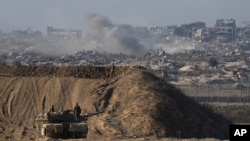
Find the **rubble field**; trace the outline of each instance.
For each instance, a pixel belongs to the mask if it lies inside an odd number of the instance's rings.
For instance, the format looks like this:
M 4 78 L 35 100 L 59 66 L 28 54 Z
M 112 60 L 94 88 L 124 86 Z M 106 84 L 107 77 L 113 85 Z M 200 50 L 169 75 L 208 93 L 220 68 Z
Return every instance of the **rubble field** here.
M 83 66 L 76 66 L 78 67 L 72 66 L 65 67 L 51 66 L 0 66 L 0 76 L 4 76 L 31 77 L 48 77 L 46 76 L 53 77 L 69 77 L 82 78 L 95 79 L 110 78 L 112 67 L 112 66 L 107 67 L 103 67 Z M 133 66 L 135 67 L 115 67 L 116 70 L 114 75 L 122 75 L 122 73 L 127 71 L 128 69 L 139 68 L 141 67 L 137 66 Z
M 42 66 L 28 67 L 22 66 L 0 67 L 0 140 L 35 140 L 41 138 L 40 134 L 35 125 L 35 116 L 41 113 L 48 112 L 53 103 L 56 111 L 62 111 L 72 109 L 77 102 L 83 110 L 82 115 L 89 112 L 104 111 L 104 113 L 91 117 L 87 121 L 89 129 L 87 139 L 96 140 L 101 139 L 105 140 L 118 139 L 134 139 L 139 140 L 146 139 L 173 138 L 205 138 L 228 139 L 230 122 L 219 115 L 212 112 L 212 110 L 202 106 L 184 95 L 179 89 L 157 77 L 143 68 L 139 67 L 116 67 L 112 78 L 110 72 L 113 67 L 98 67 L 90 66 L 68 67 Z

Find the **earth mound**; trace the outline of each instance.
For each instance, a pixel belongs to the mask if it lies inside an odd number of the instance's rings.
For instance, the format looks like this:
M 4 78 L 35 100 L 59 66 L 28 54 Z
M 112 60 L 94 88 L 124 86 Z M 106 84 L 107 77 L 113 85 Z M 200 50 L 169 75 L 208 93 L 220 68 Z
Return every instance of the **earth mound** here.
M 36 129 L 34 120 L 36 115 L 40 113 L 47 112 L 53 103 L 56 111 L 60 111 L 72 109 L 77 102 L 86 113 L 104 110 L 104 113 L 89 118 L 88 122 L 89 128 L 88 139 L 108 138 L 118 138 L 141 137 L 153 136 L 162 137 L 199 138 L 212 138 L 227 139 L 229 134 L 228 130 L 230 122 L 218 115 L 214 113 L 209 109 L 200 105 L 182 94 L 182 92 L 141 67 L 115 67 L 115 77 L 110 77 L 110 67 L 93 67 L 89 66 L 69 67 L 4 67 L 0 68 L 0 139 L 33 139 L 41 137 Z

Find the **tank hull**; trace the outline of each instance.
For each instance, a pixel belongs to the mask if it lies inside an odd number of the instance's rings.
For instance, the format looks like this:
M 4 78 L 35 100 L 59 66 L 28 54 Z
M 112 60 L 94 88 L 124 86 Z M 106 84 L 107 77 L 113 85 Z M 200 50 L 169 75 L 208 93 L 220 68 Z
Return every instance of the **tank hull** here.
M 62 112 L 63 113 L 49 113 L 37 115 L 35 120 L 36 122 L 36 126 L 38 130 L 44 138 L 48 137 L 49 138 L 60 138 L 64 139 L 75 138 L 86 138 L 87 136 L 88 131 L 88 127 L 87 123 L 83 120 L 80 121 L 82 122 L 76 122 L 75 119 L 74 114 Z
M 41 129 L 41 134 L 43 137 L 56 138 L 61 138 L 65 139 L 70 138 L 86 138 L 87 136 L 88 131 L 88 127 L 87 123 L 48 123 L 43 125 Z

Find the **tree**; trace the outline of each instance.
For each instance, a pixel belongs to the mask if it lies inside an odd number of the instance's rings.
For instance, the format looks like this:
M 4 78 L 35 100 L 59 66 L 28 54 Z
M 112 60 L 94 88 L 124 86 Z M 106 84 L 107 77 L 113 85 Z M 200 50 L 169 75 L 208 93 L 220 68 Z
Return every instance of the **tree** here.
M 214 67 L 218 65 L 218 61 L 214 58 L 210 58 L 208 62 L 210 66 Z

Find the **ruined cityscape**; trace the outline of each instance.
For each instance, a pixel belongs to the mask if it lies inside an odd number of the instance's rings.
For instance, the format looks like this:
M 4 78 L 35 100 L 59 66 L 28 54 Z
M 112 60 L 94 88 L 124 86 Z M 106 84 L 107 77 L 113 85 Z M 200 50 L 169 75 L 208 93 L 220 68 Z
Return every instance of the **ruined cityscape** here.
M 213 27 L 207 27 L 205 22 L 195 22 L 178 25 L 159 27 L 141 27 L 124 24 L 115 24 L 108 17 L 91 13 L 85 17 L 93 32 L 84 32 L 79 29 L 63 28 L 56 25 L 47 25 L 45 33 L 30 28 L 14 30 L 8 33 L 0 31 L 0 82 L 2 111 L 0 109 L 0 139 L 37 140 L 35 139 L 67 138 L 108 139 L 132 139 L 156 140 L 160 138 L 170 138 L 170 140 L 191 139 L 196 138 L 201 139 L 212 138 L 216 141 L 228 139 L 229 125 L 233 123 L 250 123 L 249 109 L 250 95 L 250 22 L 239 23 L 234 19 L 220 19 L 216 20 Z M 82 107 L 78 116 L 70 110 L 75 104 Z
M 139 65 L 144 67 L 170 82 L 177 85 L 199 85 L 230 84 L 236 86 L 249 87 L 250 81 L 249 71 L 250 59 L 249 55 L 250 47 L 250 22 L 239 23 L 237 27 L 236 20 L 232 19 L 220 19 L 215 21 L 214 27 L 207 27 L 205 22 L 197 22 L 189 23 L 178 26 L 154 27 L 133 27 L 129 25 L 116 25 L 112 23 L 112 27 L 95 27 L 98 31 L 98 35 L 91 33 L 84 33 L 80 30 L 76 29 L 67 29 L 57 28 L 56 25 L 48 25 L 46 34 L 39 31 L 34 31 L 30 28 L 23 30 L 14 30 L 9 33 L 0 32 L 0 42 L 1 46 L 0 51 L 1 65 L 6 66 L 18 65 L 29 66 L 51 65 L 58 66 L 75 66 L 84 65 L 105 66 L 110 65 L 113 63 L 117 66 L 135 66 Z M 110 33 L 111 35 L 99 33 L 105 28 L 111 28 L 115 29 L 115 33 Z

